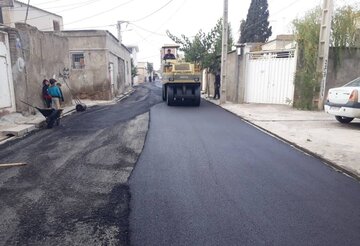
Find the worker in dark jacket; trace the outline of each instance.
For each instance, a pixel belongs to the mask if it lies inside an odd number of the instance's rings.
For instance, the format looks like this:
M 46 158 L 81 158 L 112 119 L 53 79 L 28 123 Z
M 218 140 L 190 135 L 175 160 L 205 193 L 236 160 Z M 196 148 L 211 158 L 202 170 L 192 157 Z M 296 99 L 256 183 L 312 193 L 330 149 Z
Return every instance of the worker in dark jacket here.
M 47 108 L 50 108 L 51 107 L 51 103 L 52 99 L 49 93 L 48 94 L 49 81 L 46 79 L 44 79 L 43 82 L 42 93 L 42 97 Z
M 61 98 L 60 98 L 62 102 L 64 102 L 64 98 L 63 93 L 61 87 L 62 86 L 61 83 L 57 82 L 59 83 L 56 83 L 56 84 L 59 89 L 61 94 Z
M 215 76 L 214 88 L 215 90 L 214 94 L 214 98 L 212 99 L 218 99 L 216 98 L 220 99 L 220 91 L 221 81 L 220 72 L 217 72 Z

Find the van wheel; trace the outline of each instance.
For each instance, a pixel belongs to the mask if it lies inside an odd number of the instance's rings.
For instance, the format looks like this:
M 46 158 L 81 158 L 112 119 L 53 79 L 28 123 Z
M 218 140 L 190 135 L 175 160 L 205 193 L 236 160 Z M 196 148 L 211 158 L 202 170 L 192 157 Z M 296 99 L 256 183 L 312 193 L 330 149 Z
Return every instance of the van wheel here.
M 339 116 L 335 116 L 336 120 L 341 123 L 346 124 L 351 122 L 354 118 L 346 117 Z

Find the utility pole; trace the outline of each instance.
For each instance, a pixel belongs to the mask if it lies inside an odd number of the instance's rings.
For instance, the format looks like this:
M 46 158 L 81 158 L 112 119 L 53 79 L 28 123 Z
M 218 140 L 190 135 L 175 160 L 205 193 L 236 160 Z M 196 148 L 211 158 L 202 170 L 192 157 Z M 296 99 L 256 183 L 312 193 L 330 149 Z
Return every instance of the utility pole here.
M 29 6 L 30 6 L 29 3 L 30 5 L 30 0 L 28 0 L 26 12 L 26 14 L 25 18 L 24 23 L 26 23 L 28 18 Z
M 228 0 L 224 0 L 223 21 L 222 42 L 222 46 L 221 67 L 221 89 L 220 100 L 220 104 L 224 104 L 226 101 L 226 83 L 227 79 L 226 70 L 227 54 L 228 50 Z
M 118 38 L 119 43 L 122 43 L 121 27 L 121 24 L 125 22 L 122 21 L 118 21 L 117 24 Z
M 118 33 L 118 39 L 119 43 L 122 43 L 122 36 L 121 32 L 122 34 L 121 28 L 121 24 L 125 23 L 129 24 L 129 21 L 117 21 L 117 26 L 116 24 Z
M 319 46 L 317 64 L 317 70 L 321 75 L 320 88 L 318 104 L 318 109 L 323 109 L 323 106 L 325 97 L 326 81 L 328 66 L 328 61 L 330 41 L 331 24 L 333 12 L 333 0 L 323 0 L 323 4 L 321 22 L 320 33 Z

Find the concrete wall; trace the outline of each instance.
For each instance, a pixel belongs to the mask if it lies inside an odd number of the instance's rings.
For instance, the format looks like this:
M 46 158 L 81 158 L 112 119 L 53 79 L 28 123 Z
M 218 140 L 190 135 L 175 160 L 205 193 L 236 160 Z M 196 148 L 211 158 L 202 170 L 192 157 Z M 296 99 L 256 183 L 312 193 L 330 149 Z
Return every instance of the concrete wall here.
M 334 87 L 338 87 L 343 85 L 360 76 L 360 48 L 353 48 L 349 49 L 342 49 L 340 52 L 340 59 L 335 68 L 334 61 L 335 61 L 334 54 L 334 50 L 330 48 L 329 59 L 327 76 L 326 87 L 326 96 L 329 89 Z
M 238 102 L 238 98 L 239 78 L 239 57 L 235 51 L 232 52 L 228 53 L 227 58 L 227 66 L 226 64 L 227 69 L 226 74 L 227 74 L 226 95 L 226 100 L 232 102 Z
M 226 75 L 227 79 L 226 84 L 226 100 L 230 102 L 238 103 L 239 95 L 239 88 L 240 78 L 239 80 L 240 57 L 238 56 L 236 51 L 232 51 L 227 54 Z M 205 71 L 203 75 L 203 84 L 202 88 L 204 89 L 206 94 L 210 97 L 213 97 L 215 90 L 214 85 L 215 79 L 215 75 L 209 72 Z M 220 91 L 221 94 L 221 88 Z M 223 82 L 222 85 L 223 87 Z
M 64 29 L 63 28 L 63 21 L 61 16 L 49 12 L 30 5 L 27 20 L 27 24 L 37 27 L 41 31 L 54 31 L 53 20 L 59 23 L 60 30 Z M 16 1 L 14 1 L 14 7 L 4 7 L 3 10 L 4 24 L 11 27 L 15 27 L 15 23 L 20 22 L 24 22 L 27 8 L 27 4 Z
M 204 69 L 202 73 L 202 89 L 203 93 L 207 95 L 209 97 L 213 97 L 214 95 L 214 86 L 215 76 L 207 71 L 207 69 Z
M 91 31 L 87 32 L 81 31 L 74 31 L 69 32 L 64 32 L 61 34 L 69 38 L 69 50 L 68 59 L 71 64 L 72 54 L 77 53 L 83 53 L 85 66 L 83 69 L 76 69 L 70 64 L 70 75 L 71 87 L 77 96 L 81 98 L 87 98 L 97 100 L 110 100 L 112 97 L 111 92 L 110 77 L 108 71 L 108 59 L 107 52 L 105 47 L 106 43 L 106 38 L 104 33 Z
M 116 69 L 116 81 L 115 94 L 117 95 L 122 93 L 127 88 L 131 85 L 131 51 L 127 49 L 124 45 L 120 44 L 114 36 L 108 32 L 106 32 L 106 46 L 108 49 L 115 65 Z
M 87 98 L 97 100 L 110 100 L 115 96 L 123 92 L 125 88 L 131 85 L 131 79 L 130 52 L 123 46 L 118 43 L 116 38 L 114 37 L 106 31 L 98 30 L 91 30 L 87 31 L 67 31 L 60 33 L 69 39 L 69 62 L 71 63 L 73 53 L 83 53 L 85 66 L 81 69 L 75 69 L 70 65 L 70 73 L 71 87 L 80 98 Z M 111 75 L 114 79 L 114 84 L 111 83 Z M 109 69 L 112 65 L 113 70 Z
M 135 46 L 127 45 L 127 47 L 131 52 L 131 58 L 133 59 L 133 63 L 135 67 L 137 67 L 138 61 L 137 54 L 139 51 L 139 50 L 138 46 Z M 132 83 L 135 85 L 139 84 L 139 80 L 138 76 L 135 76 L 133 79 Z M 131 63 L 130 64 L 131 66 Z
M 227 79 L 226 84 L 226 100 L 230 102 L 237 103 L 244 103 L 245 69 L 245 55 L 239 55 L 236 50 L 227 53 L 226 75 Z M 214 93 L 214 86 L 215 78 L 214 74 L 208 73 L 210 74 L 205 74 L 204 83 L 206 88 L 205 92 L 208 96 L 213 97 Z M 245 51 L 242 52 L 245 54 Z M 221 89 L 220 92 L 221 94 Z
M 68 42 L 67 38 L 61 37 L 53 33 L 48 33 L 40 32 L 37 28 L 24 24 L 16 23 L 16 29 L 8 29 L 10 44 L 10 49 L 14 84 L 17 110 L 19 112 L 28 112 L 29 108 L 20 102 L 20 100 L 26 101 L 40 107 L 44 107 L 44 104 L 42 100 L 42 79 L 56 78 L 60 83 L 61 81 L 58 75 L 65 68 L 69 67 L 68 50 Z M 71 104 L 71 98 L 68 90 L 64 85 L 62 89 L 66 100 L 65 103 L 67 105 Z

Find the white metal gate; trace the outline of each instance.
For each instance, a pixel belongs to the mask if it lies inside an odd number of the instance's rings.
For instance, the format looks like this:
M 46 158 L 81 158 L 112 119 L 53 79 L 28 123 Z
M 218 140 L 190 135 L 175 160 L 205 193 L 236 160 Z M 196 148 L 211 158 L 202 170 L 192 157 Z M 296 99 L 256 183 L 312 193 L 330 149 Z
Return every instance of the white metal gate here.
M 11 107 L 12 105 L 10 86 L 9 70 L 8 68 L 7 51 L 6 47 L 3 42 L 0 42 L 0 109 L 3 108 Z
M 245 102 L 250 103 L 283 104 L 292 104 L 294 95 L 294 80 L 296 68 L 296 63 L 295 50 L 284 50 L 280 51 L 254 52 L 247 53 L 246 66 Z

